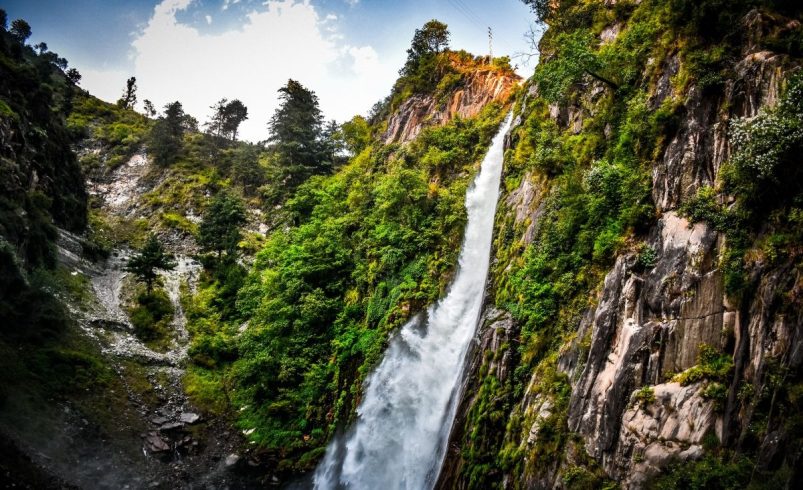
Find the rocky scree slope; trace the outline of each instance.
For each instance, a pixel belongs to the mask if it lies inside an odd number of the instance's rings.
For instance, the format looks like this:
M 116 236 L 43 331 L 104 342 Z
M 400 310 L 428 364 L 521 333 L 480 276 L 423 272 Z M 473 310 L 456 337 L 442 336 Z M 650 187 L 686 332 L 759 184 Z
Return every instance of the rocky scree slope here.
M 493 272 L 481 327 L 469 359 L 460 406 L 440 484 L 444 488 L 594 488 L 618 482 L 625 487 L 715 485 L 719 488 L 742 488 L 748 484 L 777 488 L 800 483 L 803 337 L 800 296 L 800 186 L 784 180 L 799 179 L 799 158 L 803 137 L 800 107 L 801 11 L 767 2 L 758 8 L 740 3 L 724 14 L 709 3 L 647 2 L 563 2 L 553 9 L 541 47 L 542 63 L 520 100 L 505 170 L 506 186 L 498 211 Z

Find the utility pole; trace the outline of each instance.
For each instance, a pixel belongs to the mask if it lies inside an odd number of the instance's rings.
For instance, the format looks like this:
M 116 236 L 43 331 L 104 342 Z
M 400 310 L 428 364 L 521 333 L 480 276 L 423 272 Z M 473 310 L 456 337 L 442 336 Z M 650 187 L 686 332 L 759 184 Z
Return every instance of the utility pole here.
M 493 58 L 493 37 L 492 28 L 488 27 L 489 47 L 489 58 L 492 62 Z

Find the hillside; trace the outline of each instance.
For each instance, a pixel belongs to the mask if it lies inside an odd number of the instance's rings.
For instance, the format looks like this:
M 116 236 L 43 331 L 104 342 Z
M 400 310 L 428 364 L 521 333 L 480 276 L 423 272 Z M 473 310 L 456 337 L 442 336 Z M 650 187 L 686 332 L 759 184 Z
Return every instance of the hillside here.
M 176 106 L 168 103 L 163 113 L 145 117 L 124 105 L 103 103 L 65 79 L 64 68 L 11 38 L 11 47 L 26 53 L 12 68 L 23 71 L 40 62 L 49 68 L 26 83 L 44 87 L 52 77 L 67 105 L 50 102 L 49 123 L 64 134 L 60 148 L 78 179 L 75 183 L 57 175 L 46 180 L 66 187 L 45 190 L 60 200 L 79 190 L 78 224 L 69 224 L 53 211 L 54 228 L 47 228 L 51 260 L 41 269 L 17 272 L 24 282 L 42 276 L 46 283 L 33 308 L 49 297 L 63 322 L 57 335 L 41 342 L 2 337 L 9 350 L 27 351 L 26 356 L 7 358 L 5 393 L 0 428 L 10 443 L 2 447 L 9 464 L 3 466 L 7 479 L 23 484 L 36 480 L 48 485 L 106 486 L 235 485 L 277 483 L 312 468 L 334 430 L 353 416 L 363 380 L 377 359 L 391 332 L 448 286 L 465 221 L 464 196 L 471 175 L 500 122 L 518 80 L 504 60 L 491 61 L 460 52 L 439 52 L 435 73 L 402 75 L 384 106 L 368 120 L 358 116 L 338 129 L 340 151 L 310 178 L 296 180 L 300 167 L 286 168 L 278 145 L 248 144 L 199 130 L 198 122 L 178 107 L 179 149 L 167 162 L 160 151 L 158 132 Z M 204 219 L 222 195 L 233 196 L 244 206 L 245 218 L 234 249 L 210 254 L 204 242 Z M 154 235 L 176 262 L 175 269 L 159 272 L 149 293 L 127 267 Z M 412 116 L 410 100 L 451 103 L 436 120 Z M 386 144 L 386 127 L 403 118 L 408 136 Z M 18 145 L 36 153 L 39 142 L 28 141 Z M 6 161 L 25 163 L 25 157 L 12 153 Z M 264 393 L 264 383 L 282 388 Z M 24 256 L 24 248 L 9 256 Z

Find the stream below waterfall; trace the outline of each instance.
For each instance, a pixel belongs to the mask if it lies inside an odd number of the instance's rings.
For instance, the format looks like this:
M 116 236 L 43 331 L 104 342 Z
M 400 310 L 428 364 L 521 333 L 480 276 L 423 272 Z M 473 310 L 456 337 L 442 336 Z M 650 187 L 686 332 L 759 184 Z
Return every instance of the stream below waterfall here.
M 509 115 L 494 138 L 478 174 L 466 195 L 467 223 L 455 279 L 445 297 L 411 320 L 392 338 L 381 362 L 367 379 L 363 399 L 357 410 L 357 420 L 351 428 L 333 439 L 314 475 L 315 489 L 351 488 L 356 489 L 424 489 L 433 487 L 438 477 L 455 412 L 458 388 L 467 350 L 475 333 L 482 304 L 490 257 L 494 218 L 499 192 L 504 151 L 504 139 L 513 118 Z

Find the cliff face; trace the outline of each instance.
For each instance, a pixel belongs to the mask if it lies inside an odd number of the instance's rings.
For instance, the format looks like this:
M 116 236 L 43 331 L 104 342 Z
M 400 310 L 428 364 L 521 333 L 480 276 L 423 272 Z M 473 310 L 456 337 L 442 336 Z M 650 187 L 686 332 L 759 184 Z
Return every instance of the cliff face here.
M 409 142 L 414 139 L 425 126 L 444 125 L 455 118 L 470 118 L 478 115 L 483 108 L 492 102 L 503 102 L 509 98 L 521 79 L 510 71 L 497 69 L 490 65 L 468 67 L 456 64 L 456 68 L 461 75 L 457 86 L 446 91 L 433 94 L 418 94 L 407 98 L 389 118 L 387 129 L 382 138 L 384 144 Z
M 520 135 L 534 125 L 551 125 L 579 142 L 597 132 L 610 142 L 622 126 L 596 126 L 612 88 L 588 75 L 571 87 L 568 97 L 543 109 L 541 120 L 526 114 L 543 102 L 544 77 L 531 81 L 517 129 L 513 130 L 506 197 L 500 201 L 494 270 L 486 312 L 467 370 L 463 394 L 440 484 L 444 487 L 471 488 L 481 484 L 517 488 L 571 487 L 576 484 L 614 480 L 629 488 L 647 487 L 658 474 L 705 457 L 736 461 L 744 456 L 755 475 L 767 475 L 779 486 L 800 480 L 800 442 L 794 428 L 801 407 L 790 394 L 799 387 L 803 357 L 803 320 L 797 292 L 801 283 L 795 244 L 789 244 L 775 260 L 760 251 L 763 243 L 780 230 L 768 221 L 751 229 L 749 239 L 712 219 L 695 219 L 689 204 L 710 190 L 720 210 L 746 210 L 745 204 L 726 191 L 727 169 L 735 150 L 732 121 L 752 119 L 778 106 L 788 82 L 800 65 L 799 57 L 767 49 L 767 38 L 782 29 L 800 30 L 799 20 L 756 10 L 741 17 L 742 37 L 719 85 L 704 87 L 699 79 L 682 87 L 678 79 L 692 61 L 673 47 L 666 53 L 653 53 L 640 77 L 645 103 L 651 112 L 671 104 L 675 120 L 661 136 L 644 168 L 650 173 L 649 205 L 655 212 L 647 223 L 626 231 L 609 265 L 590 256 L 584 274 L 602 279 L 571 303 L 560 304 L 553 318 L 522 314 L 521 300 L 509 300 L 512 278 L 532 275 L 528 253 L 546 257 L 543 230 L 551 225 L 555 192 L 566 192 L 566 184 L 537 166 L 523 169 L 514 166 L 522 153 L 531 161 L 544 158 L 544 152 Z M 617 20 L 597 34 L 602 46 L 628 35 L 627 25 L 651 6 L 641 4 L 631 18 Z M 731 258 L 741 252 L 745 285 L 735 294 L 731 290 Z M 539 337 L 541 331 L 555 331 L 552 322 L 564 329 L 554 339 Z M 585 175 L 587 186 L 599 161 L 595 160 Z M 594 157 L 604 159 L 616 154 L 609 150 Z M 482 467 L 490 477 L 478 478 Z M 619 85 L 612 97 L 623 96 Z M 560 62 L 547 56 L 545 64 Z

